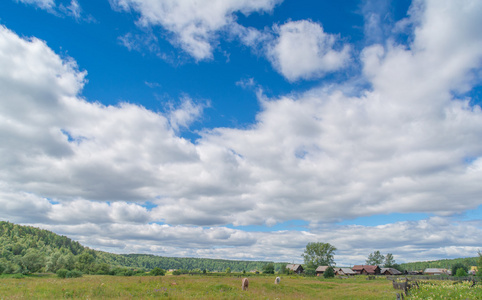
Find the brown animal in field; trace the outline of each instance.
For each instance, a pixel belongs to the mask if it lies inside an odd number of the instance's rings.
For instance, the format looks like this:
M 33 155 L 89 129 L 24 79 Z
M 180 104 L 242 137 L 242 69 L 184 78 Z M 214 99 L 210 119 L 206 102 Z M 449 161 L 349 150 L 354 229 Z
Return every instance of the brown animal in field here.
M 248 289 L 248 287 L 249 283 L 248 278 L 243 278 L 242 281 L 242 289 L 243 291 L 247 291 Z
M 275 284 L 279 284 L 280 282 L 280 277 L 276 277 L 275 282 Z

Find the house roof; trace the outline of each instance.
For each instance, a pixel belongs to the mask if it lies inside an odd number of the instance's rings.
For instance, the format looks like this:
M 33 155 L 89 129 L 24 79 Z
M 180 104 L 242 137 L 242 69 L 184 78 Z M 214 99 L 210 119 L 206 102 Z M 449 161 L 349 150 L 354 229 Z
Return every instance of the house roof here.
M 381 268 L 381 273 L 384 273 L 388 271 L 391 275 L 399 275 L 403 273 L 398 270 L 394 268 Z
M 428 268 L 424 270 L 424 273 L 438 273 L 442 274 L 446 272 L 444 269 L 436 268 Z
M 324 272 L 331 266 L 318 266 L 316 270 L 316 272 Z
M 375 265 L 356 265 L 352 267 L 353 272 L 354 271 L 360 271 L 360 272 L 364 270 L 368 273 L 375 273 L 378 268 L 379 270 L 379 267 Z
M 340 271 L 347 275 L 352 275 L 356 274 L 356 272 L 349 268 L 338 268 Z
M 291 270 L 296 271 L 300 268 L 301 268 L 303 267 L 299 264 L 287 264 L 286 267 L 287 268 Z

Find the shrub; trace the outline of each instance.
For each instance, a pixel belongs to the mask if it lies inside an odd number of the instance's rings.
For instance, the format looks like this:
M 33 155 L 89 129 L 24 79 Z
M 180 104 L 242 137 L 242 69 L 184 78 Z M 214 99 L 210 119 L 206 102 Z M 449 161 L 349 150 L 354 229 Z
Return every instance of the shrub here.
M 66 278 L 66 276 L 69 271 L 65 269 L 59 269 L 56 273 L 59 278 Z
M 178 270 L 176 270 L 172 272 L 172 275 L 177 275 L 175 276 L 181 275 L 181 272 Z
M 306 276 L 315 276 L 316 274 L 316 269 L 314 268 L 309 267 L 305 269 L 303 274 Z
M 156 267 L 157 268 L 152 269 L 150 272 L 151 275 L 156 276 L 164 276 L 165 274 L 165 270 L 164 270 L 160 268 Z
M 468 273 L 462 268 L 458 268 L 456 272 L 455 276 L 460 277 L 464 277 L 468 275 Z
M 73 271 L 68 271 L 66 275 L 66 278 L 75 278 L 82 277 L 82 275 L 83 275 L 81 271 L 77 270 L 71 270 Z
M 333 267 L 332 268 L 331 266 L 327 268 L 323 274 L 324 278 L 333 278 L 335 275 Z

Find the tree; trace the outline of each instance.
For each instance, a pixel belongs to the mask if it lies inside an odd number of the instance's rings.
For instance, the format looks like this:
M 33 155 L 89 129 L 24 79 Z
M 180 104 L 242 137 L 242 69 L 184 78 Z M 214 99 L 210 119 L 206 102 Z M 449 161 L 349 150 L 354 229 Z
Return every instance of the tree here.
M 41 254 L 37 249 L 29 249 L 26 254 L 22 257 L 21 262 L 23 266 L 26 273 L 34 273 L 40 271 L 41 269 L 44 265 L 44 258 Z
M 455 276 L 460 277 L 464 277 L 468 275 L 466 271 L 462 268 L 458 268 L 456 272 Z
M 329 266 L 331 267 L 327 268 L 323 274 L 323 277 L 326 278 L 333 278 L 335 275 L 333 267 Z
M 370 254 L 369 255 L 366 261 L 366 264 L 369 265 L 374 265 L 379 266 L 383 265 L 385 258 L 380 252 L 381 251 L 376 251 Z
M 384 266 L 386 268 L 393 268 L 396 264 L 392 254 L 391 253 L 387 253 L 386 257 L 385 255 Z
M 458 269 L 463 269 L 466 274 L 468 273 L 468 267 L 465 265 L 459 262 L 452 265 L 451 272 L 452 276 L 458 276 L 457 273 Z
M 274 263 L 269 263 L 264 266 L 263 267 L 263 273 L 266 274 L 274 274 Z
M 337 249 L 329 243 L 312 242 L 307 244 L 303 254 L 302 255 L 306 268 L 312 268 L 316 269 L 317 267 L 322 265 L 326 266 L 330 266 L 334 265 L 334 254 Z
M 231 273 L 231 268 L 229 267 L 227 267 L 225 271 L 228 275 L 229 274 Z

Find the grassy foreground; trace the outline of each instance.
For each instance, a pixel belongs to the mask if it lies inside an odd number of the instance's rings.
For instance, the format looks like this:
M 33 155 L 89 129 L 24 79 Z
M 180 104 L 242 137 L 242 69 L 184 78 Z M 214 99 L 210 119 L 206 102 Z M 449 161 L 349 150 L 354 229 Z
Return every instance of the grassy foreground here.
M 396 299 L 396 292 L 392 287 L 391 281 L 384 279 L 368 280 L 363 276 L 347 279 L 334 279 L 308 278 L 292 276 L 282 276 L 280 285 L 274 285 L 275 276 L 269 277 L 249 277 L 249 291 L 241 291 L 241 278 L 233 277 L 187 276 L 189 275 L 156 277 L 148 276 L 125 277 L 92 275 L 79 278 L 61 279 L 52 275 L 48 276 L 27 277 L 19 279 L 13 278 L 0 278 L 0 299 L 162 299 L 391 299 Z

